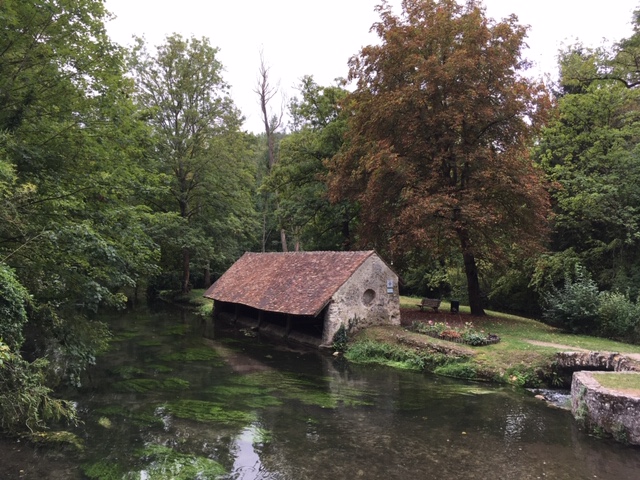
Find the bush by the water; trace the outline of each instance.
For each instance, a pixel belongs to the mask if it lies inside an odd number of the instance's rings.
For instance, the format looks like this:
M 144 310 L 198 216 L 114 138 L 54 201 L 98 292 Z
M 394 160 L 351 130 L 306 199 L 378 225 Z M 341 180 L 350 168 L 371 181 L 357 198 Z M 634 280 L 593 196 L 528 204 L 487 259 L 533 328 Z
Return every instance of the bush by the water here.
M 428 352 L 420 352 L 398 346 L 371 340 L 366 340 L 353 343 L 348 349 L 345 355 L 347 359 L 355 363 L 370 363 L 381 364 L 411 370 L 426 370 L 431 371 L 438 366 L 457 361 L 442 353 Z
M 545 305 L 543 316 L 546 322 L 569 332 L 593 334 L 634 343 L 640 342 L 640 305 L 632 300 L 628 295 L 617 292 L 600 292 L 588 272 L 582 266 L 577 266 L 575 272 L 575 278 L 566 277 L 563 288 L 553 290 L 545 296 Z
M 46 361 L 42 359 L 30 363 L 22 359 L 19 354 L 15 353 L 4 343 L 0 340 L 0 403 L 0 429 L 11 434 L 21 433 L 27 430 L 32 431 L 45 428 L 48 422 L 63 419 L 73 423 L 77 422 L 76 411 L 72 402 L 56 399 L 51 396 L 52 392 L 45 384 Z

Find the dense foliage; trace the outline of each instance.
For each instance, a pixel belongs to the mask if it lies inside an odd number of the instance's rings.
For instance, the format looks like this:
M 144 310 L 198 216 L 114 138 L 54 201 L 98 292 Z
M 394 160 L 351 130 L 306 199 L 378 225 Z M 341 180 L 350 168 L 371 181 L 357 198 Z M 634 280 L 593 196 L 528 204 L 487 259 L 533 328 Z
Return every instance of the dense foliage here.
M 418 249 L 437 257 L 462 256 L 471 309 L 474 314 L 483 314 L 478 262 L 499 262 L 515 252 L 522 256 L 538 250 L 545 229 L 548 204 L 540 173 L 529 160 L 528 149 L 548 107 L 548 96 L 544 88 L 519 74 L 527 65 L 520 59 L 526 31 L 513 17 L 497 22 L 487 19 L 479 2 L 467 2 L 464 7 L 454 0 L 403 0 L 401 15 L 394 15 L 387 2 L 379 8 L 381 20 L 373 26 L 382 43 L 366 47 L 350 61 L 350 78 L 356 81 L 356 91 L 348 98 L 348 108 L 352 111 L 345 145 L 333 162 L 329 184 L 333 199 L 350 199 L 361 203 L 361 244 L 368 244 L 399 257 Z
M 640 216 L 640 89 L 640 13 L 636 12 L 634 34 L 609 48 L 570 47 L 560 56 L 561 78 L 555 89 L 555 106 L 543 86 L 522 76 L 528 64 L 521 56 L 527 30 L 512 16 L 497 22 L 487 17 L 480 1 L 404 0 L 398 16 L 385 1 L 378 9 L 381 19 L 373 27 L 381 42 L 364 48 L 350 60 L 349 79 L 329 86 L 318 85 L 310 75 L 300 79 L 299 94 L 289 103 L 289 132 L 281 128 L 280 118 L 269 119 L 263 102 L 267 133 L 255 136 L 242 130 L 243 117 L 233 103 L 216 48 L 208 40 L 168 35 L 160 46 L 149 46 L 141 39 L 129 50 L 112 43 L 103 24 L 110 18 L 101 0 L 6 0 L 0 3 L 0 270 L 0 427 L 10 432 L 43 428 L 48 420 L 76 418 L 72 405 L 52 395 L 58 383 L 81 386 L 84 372 L 109 345 L 109 326 L 97 320 L 100 309 L 123 309 L 143 293 L 164 290 L 187 292 L 193 285 L 207 286 L 246 250 L 282 250 L 326 250 L 375 247 L 393 265 L 414 294 L 453 297 L 469 303 L 473 313 L 482 314 L 485 300 L 506 309 L 544 310 L 544 319 L 565 329 L 640 342 Z M 272 94 L 263 62 L 261 72 L 263 100 Z

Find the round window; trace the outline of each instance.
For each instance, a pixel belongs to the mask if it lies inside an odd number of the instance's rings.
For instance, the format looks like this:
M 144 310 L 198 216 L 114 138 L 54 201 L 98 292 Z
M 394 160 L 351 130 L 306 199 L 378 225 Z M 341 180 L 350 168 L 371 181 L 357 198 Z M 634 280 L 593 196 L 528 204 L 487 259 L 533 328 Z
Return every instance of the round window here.
M 363 299 L 362 300 L 364 305 L 370 305 L 373 301 L 374 300 L 376 295 L 375 291 L 371 289 L 367 289 L 364 293 L 363 295 Z

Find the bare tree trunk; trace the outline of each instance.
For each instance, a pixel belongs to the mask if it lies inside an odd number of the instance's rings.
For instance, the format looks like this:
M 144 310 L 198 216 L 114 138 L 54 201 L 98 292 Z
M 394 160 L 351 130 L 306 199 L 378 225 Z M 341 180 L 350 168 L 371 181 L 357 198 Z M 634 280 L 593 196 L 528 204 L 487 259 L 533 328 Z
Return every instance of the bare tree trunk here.
M 460 240 L 464 263 L 466 277 L 470 309 L 472 315 L 485 316 L 483 305 L 477 265 L 466 229 L 458 226 L 457 231 Z
M 188 248 L 183 248 L 183 276 L 181 288 L 181 292 L 187 294 L 190 290 L 190 253 Z
M 208 266 L 204 269 L 204 274 L 203 272 L 204 278 L 204 287 L 207 288 L 211 285 L 211 274 L 210 265 L 206 265 Z
M 273 167 L 277 162 L 275 147 L 275 134 L 282 124 L 283 114 L 282 108 L 278 114 L 270 115 L 268 104 L 278 92 L 278 86 L 272 86 L 269 82 L 269 69 L 265 63 L 262 51 L 260 54 L 260 63 L 258 81 L 255 91 L 258 94 L 267 141 L 268 151 L 268 172 L 270 173 Z M 282 249 L 285 253 L 287 250 L 286 230 L 281 226 L 281 239 Z M 266 212 L 267 204 L 265 203 L 265 209 L 263 225 L 263 252 L 266 248 Z M 276 191 L 276 199 L 278 194 Z
M 262 252 L 263 254 L 266 250 L 267 232 L 267 207 L 266 205 L 262 208 L 264 208 L 263 215 L 262 236 Z

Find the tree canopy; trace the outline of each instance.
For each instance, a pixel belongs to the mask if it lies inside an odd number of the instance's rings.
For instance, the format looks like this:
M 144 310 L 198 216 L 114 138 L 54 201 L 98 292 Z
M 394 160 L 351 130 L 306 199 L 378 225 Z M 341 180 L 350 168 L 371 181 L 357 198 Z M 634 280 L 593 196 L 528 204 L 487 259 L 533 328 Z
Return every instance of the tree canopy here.
M 215 255 L 212 237 L 232 234 L 238 239 L 247 238 L 246 231 L 252 220 L 251 192 L 253 187 L 253 176 L 248 159 L 250 148 L 249 138 L 240 131 L 242 118 L 228 94 L 228 86 L 222 78 L 222 65 L 217 58 L 217 49 L 211 46 L 208 39 L 184 38 L 176 34 L 167 37 L 154 54 L 148 51 L 143 41 L 139 39 L 133 53 L 131 64 L 136 84 L 136 102 L 148 115 L 152 129 L 152 145 L 146 160 L 151 168 L 165 179 L 166 188 L 157 190 L 145 201 L 151 201 L 160 212 L 167 214 L 174 212 L 177 216 L 164 216 L 172 226 L 170 235 L 162 235 L 169 254 L 182 259 L 181 291 L 186 292 L 190 289 L 191 264 L 195 262 L 208 272 L 210 262 Z M 217 247 L 222 250 L 226 240 L 219 241 Z M 245 217 L 245 224 L 238 220 L 240 216 Z
M 352 114 L 346 142 L 331 168 L 330 187 L 333 200 L 351 198 L 361 204 L 362 241 L 399 254 L 417 249 L 427 249 L 435 256 L 457 251 L 463 256 L 472 313 L 483 314 L 476 259 L 498 262 L 516 242 L 521 252 L 530 252 L 540 245 L 545 230 L 548 201 L 539 170 L 532 165 L 528 153 L 533 137 L 544 119 L 549 105 L 549 95 L 542 86 L 519 74 L 528 65 L 521 57 L 526 31 L 512 16 L 499 22 L 487 19 L 479 2 L 471 1 L 462 6 L 454 0 L 403 0 L 401 15 L 395 15 L 386 1 L 379 8 L 381 20 L 372 27 L 380 38 L 380 44 L 368 46 L 350 60 L 350 79 L 356 80 L 356 88 L 347 101 Z

